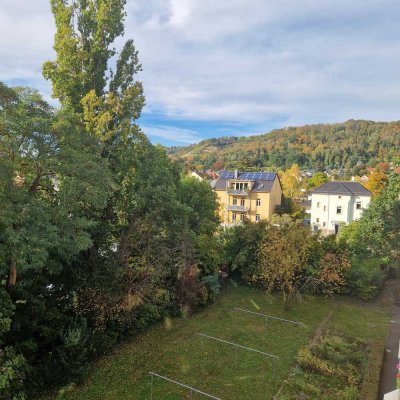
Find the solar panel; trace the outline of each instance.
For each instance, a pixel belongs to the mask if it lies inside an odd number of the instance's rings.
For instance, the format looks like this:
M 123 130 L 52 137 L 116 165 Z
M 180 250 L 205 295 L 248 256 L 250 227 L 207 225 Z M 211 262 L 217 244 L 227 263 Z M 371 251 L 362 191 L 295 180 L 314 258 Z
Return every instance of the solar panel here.
M 240 173 L 238 178 L 241 180 L 255 180 L 272 181 L 276 178 L 276 173 L 270 172 L 242 172 L 244 173 Z M 220 174 L 220 178 L 226 180 L 232 179 L 235 177 L 235 173 L 232 171 L 222 171 Z
M 220 173 L 220 177 L 225 180 L 234 178 L 234 172 L 228 171 L 223 171 Z
M 272 181 L 275 179 L 276 173 L 266 172 L 244 172 L 239 175 L 239 179 L 244 180 L 259 180 Z

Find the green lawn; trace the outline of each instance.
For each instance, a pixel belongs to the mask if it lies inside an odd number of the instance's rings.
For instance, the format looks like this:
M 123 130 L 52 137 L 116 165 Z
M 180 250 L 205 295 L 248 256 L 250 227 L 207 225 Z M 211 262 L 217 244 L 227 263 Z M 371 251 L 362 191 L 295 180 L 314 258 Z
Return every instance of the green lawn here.
M 312 339 L 316 329 L 332 310 L 333 314 L 326 327 L 331 331 L 365 339 L 372 345 L 386 337 L 389 321 L 387 308 L 380 308 L 343 298 L 335 301 L 318 297 L 309 299 L 292 310 L 285 311 L 279 296 L 270 296 L 256 289 L 228 284 L 216 303 L 187 319 L 168 320 L 129 342 L 120 346 L 112 353 L 93 364 L 91 372 L 86 382 L 69 393 L 62 399 L 97 400 L 123 400 L 128 399 L 143 400 L 150 399 L 150 383 L 149 370 L 207 392 L 224 400 L 234 400 L 271 399 L 288 376 L 298 351 Z M 171 384 L 155 379 L 153 400 L 170 400 L 189 399 L 188 393 Z M 275 373 L 271 360 L 263 356 L 200 337 L 200 332 L 279 356 L 279 361 Z M 305 327 L 269 320 L 266 328 L 265 319 L 233 310 L 234 306 L 304 322 Z M 193 399 L 205 399 L 193 393 Z

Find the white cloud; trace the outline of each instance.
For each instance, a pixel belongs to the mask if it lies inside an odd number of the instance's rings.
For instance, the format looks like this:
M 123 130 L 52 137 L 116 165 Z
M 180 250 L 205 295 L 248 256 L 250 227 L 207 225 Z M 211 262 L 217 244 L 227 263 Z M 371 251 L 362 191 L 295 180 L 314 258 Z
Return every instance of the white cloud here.
M 176 142 L 182 144 L 188 144 L 198 142 L 203 139 L 197 135 L 195 131 L 187 129 L 184 129 L 173 127 L 166 125 L 141 125 L 142 129 L 146 135 L 152 138 L 162 139 L 166 140 L 170 142 Z
M 166 121 L 171 119 L 220 122 L 233 124 L 248 123 L 249 129 L 237 133 L 244 134 L 259 125 L 261 132 L 269 129 L 269 120 L 280 121 L 282 125 L 340 121 L 350 118 L 385 120 L 399 119 L 400 89 L 400 26 L 397 20 L 400 10 L 400 3 L 396 0 L 234 0 L 226 1 L 204 0 L 128 0 L 126 37 L 134 37 L 144 69 L 140 76 L 143 81 L 148 105 L 145 111 L 164 115 Z M 23 79 L 44 90 L 49 91 L 40 76 L 41 63 L 52 56 L 52 37 L 54 30 L 48 0 L 3 0 L 0 12 L 0 80 Z M 167 134 L 184 143 L 197 140 L 199 133 L 162 126 L 152 126 L 153 131 L 165 139 Z

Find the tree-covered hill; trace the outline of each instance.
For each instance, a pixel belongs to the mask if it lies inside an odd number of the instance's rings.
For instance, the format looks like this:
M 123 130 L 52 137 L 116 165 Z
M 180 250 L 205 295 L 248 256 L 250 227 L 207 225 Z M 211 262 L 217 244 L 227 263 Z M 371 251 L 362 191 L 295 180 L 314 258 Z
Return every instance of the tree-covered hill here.
M 344 123 L 309 125 L 278 129 L 262 135 L 246 137 L 225 137 L 213 139 L 209 139 L 187 147 L 174 147 L 169 149 L 170 156 L 180 162 L 202 168 L 258 168 L 270 167 L 285 168 L 295 163 L 305 168 L 317 169 L 326 168 L 342 169 L 350 171 L 358 162 L 372 166 L 381 161 L 398 163 L 400 159 L 400 122 L 378 122 L 359 120 L 350 120 Z

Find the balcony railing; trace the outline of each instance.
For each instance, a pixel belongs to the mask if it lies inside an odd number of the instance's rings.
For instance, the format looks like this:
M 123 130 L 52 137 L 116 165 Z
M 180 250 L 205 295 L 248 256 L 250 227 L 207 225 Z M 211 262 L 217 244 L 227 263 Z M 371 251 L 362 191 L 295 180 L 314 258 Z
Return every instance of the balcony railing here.
M 229 211 L 233 211 L 246 212 L 250 209 L 249 208 L 245 206 L 237 205 L 228 205 L 227 208 Z
M 228 188 L 227 191 L 229 195 L 244 196 L 249 196 L 250 192 L 249 190 L 239 190 Z

